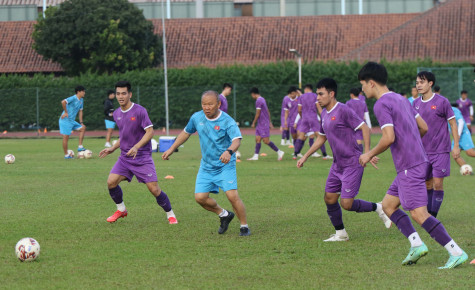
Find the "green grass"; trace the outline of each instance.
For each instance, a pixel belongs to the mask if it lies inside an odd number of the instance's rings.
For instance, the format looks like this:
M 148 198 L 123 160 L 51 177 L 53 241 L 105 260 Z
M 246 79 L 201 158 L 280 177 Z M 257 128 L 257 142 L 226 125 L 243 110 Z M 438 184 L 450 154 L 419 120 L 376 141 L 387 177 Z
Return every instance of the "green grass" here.
M 239 192 L 247 208 L 248 220 L 253 235 L 239 238 L 239 224 L 236 218 L 225 235 L 218 235 L 219 218 L 195 203 L 193 195 L 195 178 L 199 166 L 200 154 L 197 136 L 193 136 L 169 161 L 162 161 L 159 154 L 154 154 L 160 185 L 170 197 L 179 225 L 167 225 L 165 214 L 142 183 L 121 183 L 129 216 L 111 225 L 104 220 L 117 209 L 107 192 L 106 179 L 118 153 L 101 160 L 96 156 L 104 143 L 104 139 L 86 139 L 84 144 L 95 152 L 92 160 L 63 160 L 60 139 L 0 140 L 0 157 L 12 152 L 17 158 L 14 165 L 0 163 L 0 288 L 10 289 L 27 288 L 159 288 L 164 289 L 203 288 L 374 288 L 470 288 L 474 285 L 475 267 L 467 264 L 453 270 L 441 271 L 436 268 L 445 264 L 449 254 L 416 224 L 416 228 L 429 248 L 429 255 L 414 266 L 404 267 L 400 265 L 409 250 L 409 243 L 394 226 L 387 231 L 375 213 L 358 214 L 344 211 L 344 221 L 351 241 L 340 243 L 325 243 L 321 241 L 334 232 L 327 215 L 323 199 L 324 185 L 331 162 L 318 159 L 310 159 L 303 169 L 297 169 L 288 149 L 283 161 L 277 162 L 275 153 L 264 144 L 261 151 L 269 154 L 256 162 L 243 161 L 237 165 Z M 452 176 L 445 181 L 446 197 L 439 217 L 455 240 L 469 255 L 470 260 L 475 258 L 475 222 L 473 203 L 475 178 L 461 176 L 453 162 Z M 387 151 L 381 157 L 379 170 L 367 167 L 358 198 L 376 202 L 381 200 L 396 174 L 390 155 Z M 36 238 L 41 246 L 41 254 L 37 262 L 21 263 L 15 258 L 14 245 L 19 239 L 28 236 Z M 253 155 L 254 136 L 245 136 L 241 150 L 244 159 Z M 216 196 L 219 204 L 229 209 L 230 205 L 223 193 Z M 77 140 L 72 138 L 70 148 L 77 146 Z M 173 175 L 175 180 L 165 180 L 164 175 Z

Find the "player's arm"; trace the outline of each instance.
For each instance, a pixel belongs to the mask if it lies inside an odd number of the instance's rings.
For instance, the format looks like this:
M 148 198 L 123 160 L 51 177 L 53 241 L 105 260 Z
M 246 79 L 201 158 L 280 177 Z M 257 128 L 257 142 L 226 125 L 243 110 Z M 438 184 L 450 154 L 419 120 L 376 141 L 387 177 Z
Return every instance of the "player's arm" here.
M 460 139 L 459 135 L 458 134 L 457 124 L 455 120 L 455 116 L 448 121 L 451 128 L 451 132 L 453 137 L 454 142 L 454 146 L 452 150 L 452 154 L 454 159 L 456 159 L 460 157 L 459 139 Z
M 299 104 L 298 107 L 298 115 L 301 116 L 302 114 L 302 105 Z
M 370 117 L 369 112 L 365 112 L 364 114 L 364 118 L 366 122 L 366 123 L 368 126 L 370 130 L 372 127 L 371 121 Z
M 270 128 L 273 129 L 274 129 L 274 127 L 272 123 L 270 111 L 268 109 L 269 122 Z
M 460 118 L 457 122 L 458 133 L 459 137 L 462 135 L 464 127 L 464 122 L 463 118 Z
M 232 142 L 231 144 L 226 151 L 222 153 L 219 159 L 222 163 L 227 164 L 231 159 L 232 155 L 230 151 L 233 153 L 237 151 L 241 144 L 241 138 L 235 138 Z
M 64 111 L 64 114 L 60 117 L 63 119 L 67 117 L 68 117 L 67 104 L 67 100 L 65 99 L 61 101 L 61 104 Z
M 99 152 L 99 157 L 102 158 L 103 158 L 108 155 L 112 153 L 117 149 L 120 147 L 120 137 L 117 142 L 110 147 L 104 149 Z
M 317 102 L 315 103 L 318 114 L 321 115 L 322 111 L 322 107 L 317 103 L 319 102 Z
M 395 140 L 395 136 L 394 129 L 393 125 L 386 125 L 382 130 L 382 136 L 380 140 L 376 146 L 368 152 L 360 156 L 359 161 L 360 165 L 364 167 L 367 163 L 371 161 L 372 158 L 382 153 L 388 149 L 394 142 Z
M 288 128 L 288 122 L 287 122 L 289 114 L 289 110 L 287 110 L 289 109 L 285 110 L 284 115 L 284 128 Z
M 80 109 L 78 114 L 79 118 L 79 122 L 82 126 L 83 124 L 83 111 L 84 110 Z
M 370 150 L 370 137 L 371 135 L 369 126 L 365 123 L 363 121 L 362 125 L 356 130 L 362 130 L 364 149 L 365 153 L 368 153 Z M 371 165 L 377 169 L 379 168 L 375 165 L 378 163 L 379 159 L 377 156 L 375 156 L 370 159 L 370 161 Z
M 143 130 L 145 130 L 145 134 L 144 135 L 139 142 L 134 145 L 126 154 L 126 156 L 131 156 L 134 158 L 136 157 L 138 150 L 139 149 L 149 142 L 152 138 L 154 134 L 153 127 L 154 126 L 151 126 L 147 128 Z
M 162 154 L 162 159 L 165 160 L 169 160 L 169 157 L 174 153 L 176 149 L 188 140 L 191 135 L 185 131 L 182 131 L 177 137 L 174 142 L 169 149 Z
M 326 141 L 327 139 L 325 135 L 319 134 L 318 135 L 316 140 L 314 143 L 301 159 L 299 159 L 297 163 L 297 167 L 299 168 L 303 167 L 304 163 L 305 163 L 309 156 L 316 152 Z
M 251 127 L 254 128 L 259 117 L 261 113 L 261 109 L 260 108 L 256 108 L 256 113 L 253 121 Z
M 428 130 L 428 126 L 427 124 L 419 114 L 416 118 L 416 122 L 420 133 L 421 138 L 426 134 Z

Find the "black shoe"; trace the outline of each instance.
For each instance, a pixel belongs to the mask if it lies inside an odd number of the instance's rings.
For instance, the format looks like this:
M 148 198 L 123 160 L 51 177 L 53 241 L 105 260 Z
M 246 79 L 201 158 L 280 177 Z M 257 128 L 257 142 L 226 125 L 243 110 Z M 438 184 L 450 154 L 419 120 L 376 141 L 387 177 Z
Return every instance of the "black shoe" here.
M 248 227 L 242 227 L 240 228 L 240 232 L 239 236 L 248 236 L 252 233 L 251 232 Z
M 231 222 L 235 215 L 233 212 L 229 211 L 227 216 L 223 217 L 220 217 L 221 224 L 219 229 L 218 232 L 219 234 L 223 234 L 227 231 L 229 223 Z

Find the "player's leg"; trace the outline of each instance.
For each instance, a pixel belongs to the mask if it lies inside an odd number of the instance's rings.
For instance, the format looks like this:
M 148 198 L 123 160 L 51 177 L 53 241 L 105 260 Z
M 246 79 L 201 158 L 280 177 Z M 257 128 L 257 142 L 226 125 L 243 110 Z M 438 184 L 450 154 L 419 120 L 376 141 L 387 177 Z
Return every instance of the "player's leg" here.
M 349 237 L 346 231 L 343 223 L 342 212 L 340 205 L 338 202 L 340 196 L 339 193 L 342 189 L 341 176 L 335 165 L 332 165 L 326 181 L 325 190 L 324 201 L 326 205 L 327 209 L 327 213 L 330 220 L 335 230 L 335 234 L 332 234 L 329 239 L 323 240 L 326 242 L 344 241 L 348 241 Z
M 469 133 L 472 133 L 471 126 L 471 122 L 466 122 L 468 130 L 471 132 Z
M 445 179 L 442 177 L 434 177 L 433 180 L 433 193 L 431 206 L 431 210 L 430 214 L 434 216 L 435 217 L 437 217 L 439 211 L 444 197 L 443 180 Z
M 228 199 L 232 205 L 233 209 L 238 217 L 240 221 L 240 236 L 249 236 L 251 233 L 248 226 L 247 221 L 245 205 L 239 197 L 237 189 L 233 190 L 230 190 L 226 191 L 226 195 Z
M 294 153 L 293 158 L 296 159 L 300 153 L 305 143 L 306 137 L 306 133 L 297 129 L 297 138 L 294 145 Z M 300 125 L 300 122 L 299 123 Z
M 111 128 L 107 129 L 106 140 L 106 142 L 105 147 L 107 148 L 112 146 L 110 142 L 111 137 L 113 132 L 113 130 L 114 129 Z
M 65 156 L 65 158 L 68 158 L 69 156 L 68 151 L 68 147 L 69 135 L 63 135 L 62 144 L 63 149 Z
M 85 151 L 84 146 L 83 148 L 83 143 L 84 137 L 86 130 L 86 126 L 83 124 L 79 129 L 79 136 L 78 151 Z
M 280 161 L 282 160 L 284 153 L 284 151 L 278 149 L 278 148 L 271 140 L 270 142 L 270 138 L 267 136 L 268 137 L 263 137 L 262 140 L 265 144 L 269 146 L 270 148 L 276 152 L 278 156 L 277 160 Z
M 73 157 L 68 155 L 68 143 L 70 134 L 72 133 L 72 129 L 71 122 L 69 122 L 67 118 L 65 119 L 59 119 L 59 123 L 60 133 L 63 137 L 62 141 L 62 145 L 64 153 L 65 159 L 72 159 Z
M 159 187 L 158 182 L 147 182 L 146 185 L 148 189 L 154 196 L 158 205 L 166 212 L 167 218 L 170 224 L 176 224 L 178 223 L 175 215 L 172 209 L 172 207 L 169 199 L 167 194 Z
M 258 160 L 259 154 L 261 147 L 261 141 L 262 139 L 260 135 L 257 135 L 255 137 L 256 146 L 255 144 L 255 151 L 254 155 L 250 158 L 249 158 L 246 160 L 254 161 Z M 257 134 L 257 130 L 256 133 Z
M 123 193 L 119 183 L 128 178 L 125 176 L 111 172 L 108 177 L 107 182 L 109 193 L 117 208 L 117 211 L 111 216 L 107 218 L 107 222 L 114 222 L 120 218 L 126 217 L 128 213 L 126 209 L 125 205 L 123 201 Z M 114 166 L 114 168 L 119 169 L 119 166 Z
M 460 167 L 464 165 L 465 164 L 466 164 L 465 160 L 461 157 L 457 158 L 454 159 L 454 160 L 459 166 Z M 475 154 L 475 151 L 474 152 Z
M 475 157 L 475 151 L 472 147 L 471 149 L 465 150 L 466 154 L 471 157 Z
M 444 198 L 443 179 L 446 177 L 450 176 L 450 153 L 444 153 L 442 154 L 429 154 L 428 157 L 432 167 L 432 189 L 433 187 L 432 199 L 428 201 L 427 207 L 430 214 L 436 218 L 439 211 Z

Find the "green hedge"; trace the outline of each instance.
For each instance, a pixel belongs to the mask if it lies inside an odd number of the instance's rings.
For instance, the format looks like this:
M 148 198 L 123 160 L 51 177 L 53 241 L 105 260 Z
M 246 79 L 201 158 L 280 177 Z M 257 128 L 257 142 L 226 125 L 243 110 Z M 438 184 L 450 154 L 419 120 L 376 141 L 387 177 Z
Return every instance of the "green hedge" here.
M 134 100 L 147 108 L 155 128 L 165 127 L 165 105 L 163 79 L 163 69 L 141 71 L 133 71 L 122 74 L 100 75 L 86 74 L 76 77 L 56 77 L 52 75 L 37 74 L 33 76 L 19 75 L 0 75 L 0 100 L 2 107 L 0 114 L 0 130 L 17 130 L 40 127 L 46 127 L 50 130 L 58 129 L 58 119 L 62 110 L 60 101 L 74 94 L 74 86 L 81 84 L 86 87 L 84 119 L 89 129 L 104 129 L 102 103 L 106 96 L 106 91 L 112 88 L 117 80 L 128 80 L 132 83 Z M 274 125 L 279 127 L 281 101 L 289 86 L 298 84 L 297 62 L 288 61 L 282 62 L 249 66 L 240 65 L 222 66 L 216 68 L 192 67 L 181 69 L 169 69 L 168 74 L 170 128 L 183 128 L 193 112 L 200 110 L 200 96 L 203 91 L 211 89 L 221 91 L 222 83 L 227 82 L 234 84 L 233 94 L 229 97 L 229 112 L 242 126 L 252 121 L 255 112 L 254 103 L 248 92 L 252 86 L 257 86 L 266 99 L 270 109 Z M 348 92 L 351 87 L 359 86 L 357 74 L 362 65 L 356 62 L 346 63 L 329 61 L 304 63 L 302 67 L 303 85 L 307 83 L 315 84 L 320 78 L 331 77 L 338 81 L 339 87 L 338 98 L 342 101 L 348 100 Z M 457 67 L 470 66 L 466 63 L 457 63 L 447 64 L 433 63 L 428 59 L 415 62 L 401 62 L 385 63 L 389 76 L 388 86 L 393 88 L 398 92 L 410 92 L 418 67 Z M 369 100 L 368 104 L 370 112 L 375 100 Z M 36 125 L 37 109 L 39 113 L 39 126 Z M 234 100 L 236 104 L 236 111 L 234 111 Z

